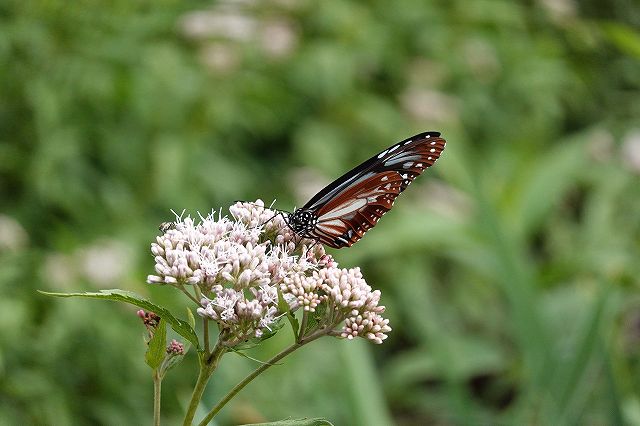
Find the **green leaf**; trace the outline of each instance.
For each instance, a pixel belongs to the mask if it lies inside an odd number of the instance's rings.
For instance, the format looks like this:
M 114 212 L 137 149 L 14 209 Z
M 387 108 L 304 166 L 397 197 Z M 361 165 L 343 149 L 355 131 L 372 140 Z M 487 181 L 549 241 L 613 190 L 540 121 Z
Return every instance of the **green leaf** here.
M 326 304 L 322 303 L 316 307 L 314 312 L 307 312 L 308 318 L 306 326 L 304 331 L 304 335 L 308 335 L 308 332 L 312 331 L 318 328 L 318 326 L 322 320 L 326 317 L 326 312 L 327 308 Z
M 189 324 L 191 325 L 192 329 L 195 329 L 195 323 L 196 321 L 194 316 L 190 308 L 187 307 L 187 313 Z
M 176 365 L 183 361 L 184 357 L 186 355 L 187 351 L 186 346 L 185 348 L 185 355 L 174 355 L 176 356 L 169 357 L 163 369 L 163 374 L 165 373 Z
M 603 24 L 604 33 L 613 44 L 624 53 L 635 58 L 640 58 L 640 33 L 630 26 L 616 22 L 611 22 Z
M 234 347 L 235 350 L 244 350 L 252 348 L 256 346 L 262 342 L 274 336 L 284 325 L 284 322 L 281 317 L 279 320 L 271 325 L 271 330 L 265 329 L 262 336 L 258 338 L 254 337 L 249 339 L 245 342 L 239 344 Z
M 546 151 L 544 161 L 529 164 L 527 168 L 522 170 L 523 180 L 513 201 L 509 201 L 512 206 L 509 212 L 510 220 L 519 236 L 531 235 L 550 216 L 552 211 L 557 208 L 564 196 L 576 182 L 580 171 L 584 169 L 584 165 L 587 160 L 585 146 L 588 134 L 586 133 L 562 141 Z
M 160 366 L 166 355 L 166 321 L 162 318 L 152 337 L 148 343 L 148 348 L 145 357 L 145 361 L 153 370 Z
M 197 336 L 194 330 L 188 323 L 173 316 L 169 310 L 153 303 L 132 292 L 116 289 L 109 289 L 98 292 L 64 293 L 47 292 L 38 290 L 39 293 L 50 296 L 59 297 L 78 297 L 104 299 L 108 300 L 125 302 L 153 312 L 169 323 L 174 331 L 189 341 L 200 351 L 200 348 Z
M 275 363 L 275 364 L 262 361 L 258 359 L 254 358 L 235 348 L 230 348 L 230 350 L 239 355 L 252 361 L 256 362 L 260 364 L 269 365 L 280 365 L 280 363 Z
M 246 424 L 242 426 L 333 426 L 333 424 L 327 420 L 322 418 L 301 418 L 299 419 L 289 419 L 272 422 L 251 424 Z
M 294 339 L 297 339 L 298 333 L 300 327 L 299 323 L 297 319 L 291 311 L 289 305 L 284 299 L 281 291 L 278 288 L 278 311 L 286 313 L 287 318 L 292 328 Z

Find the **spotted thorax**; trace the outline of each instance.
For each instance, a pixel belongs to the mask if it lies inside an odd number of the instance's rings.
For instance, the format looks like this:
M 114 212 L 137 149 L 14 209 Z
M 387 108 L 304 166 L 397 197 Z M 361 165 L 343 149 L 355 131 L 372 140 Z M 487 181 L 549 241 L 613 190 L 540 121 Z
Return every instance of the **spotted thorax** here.
M 314 229 L 318 219 L 316 215 L 312 212 L 298 208 L 300 209 L 295 209 L 293 213 L 288 216 L 287 221 L 288 225 L 292 228 L 295 233 L 299 235 L 306 236 Z

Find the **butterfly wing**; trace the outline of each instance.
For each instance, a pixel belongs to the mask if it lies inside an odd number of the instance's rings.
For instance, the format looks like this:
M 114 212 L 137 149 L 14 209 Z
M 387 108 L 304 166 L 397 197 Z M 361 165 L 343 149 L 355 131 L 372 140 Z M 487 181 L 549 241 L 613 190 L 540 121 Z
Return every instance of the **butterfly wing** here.
M 382 215 L 391 209 L 395 199 L 411 182 L 427 168 L 433 165 L 440 156 L 445 147 L 446 143 L 437 132 L 425 132 L 402 141 L 376 155 L 342 176 L 322 190 L 301 209 L 314 212 L 318 219 L 315 227 L 311 234 L 325 245 L 336 248 L 340 248 L 353 245 L 370 229 L 374 226 Z

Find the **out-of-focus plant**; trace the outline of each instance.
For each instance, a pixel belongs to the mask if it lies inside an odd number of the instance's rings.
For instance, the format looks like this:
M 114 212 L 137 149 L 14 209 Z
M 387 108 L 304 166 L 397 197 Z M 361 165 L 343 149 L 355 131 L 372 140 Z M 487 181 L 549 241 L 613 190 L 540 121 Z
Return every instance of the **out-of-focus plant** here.
M 231 352 L 239 353 L 275 335 L 287 322 L 293 331 L 293 343 L 261 365 L 229 391 L 209 412 L 199 424 L 206 425 L 245 386 L 263 372 L 297 349 L 324 336 L 333 336 L 350 339 L 361 337 L 381 345 L 391 328 L 381 315 L 385 308 L 379 304 L 381 293 L 367 284 L 358 268 L 340 269 L 332 257 L 324 252 L 324 247 L 311 240 L 297 237 L 279 213 L 263 206 L 262 200 L 252 203 L 237 203 L 230 207 L 231 219 L 214 212 L 197 220 L 176 215 L 176 222 L 161 224 L 161 234 L 151 246 L 155 261 L 156 275 L 148 275 L 147 282 L 153 285 L 165 285 L 181 291 L 197 307 L 196 311 L 202 321 L 201 336 L 197 335 L 195 318 L 189 309 L 189 322 L 182 321 L 172 312 L 132 293 L 116 289 L 90 293 L 44 293 L 53 296 L 99 298 L 126 302 L 146 309 L 137 312 L 148 331 L 145 361 L 153 371 L 154 393 L 154 424 L 160 425 L 160 406 L 161 384 L 166 372 L 180 362 L 192 344 L 197 350 L 200 369 L 183 424 L 188 426 L 192 423 L 207 384 L 225 354 Z M 167 324 L 186 341 L 186 345 L 174 339 L 167 344 Z M 212 333 L 218 335 L 214 343 L 210 342 Z

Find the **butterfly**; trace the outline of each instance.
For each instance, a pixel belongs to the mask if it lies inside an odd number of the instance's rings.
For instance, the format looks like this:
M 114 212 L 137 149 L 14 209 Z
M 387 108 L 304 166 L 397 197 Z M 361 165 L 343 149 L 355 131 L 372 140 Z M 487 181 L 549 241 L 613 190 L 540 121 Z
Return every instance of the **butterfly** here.
M 446 145 L 439 132 L 424 132 L 395 144 L 376 155 L 349 171 L 321 190 L 302 207 L 285 216 L 285 222 L 298 236 L 314 240 L 332 248 L 350 247 L 362 238 L 367 231 L 375 226 L 379 219 L 392 207 L 397 196 L 407 188 L 411 182 L 427 168 L 431 167 L 440 156 Z

